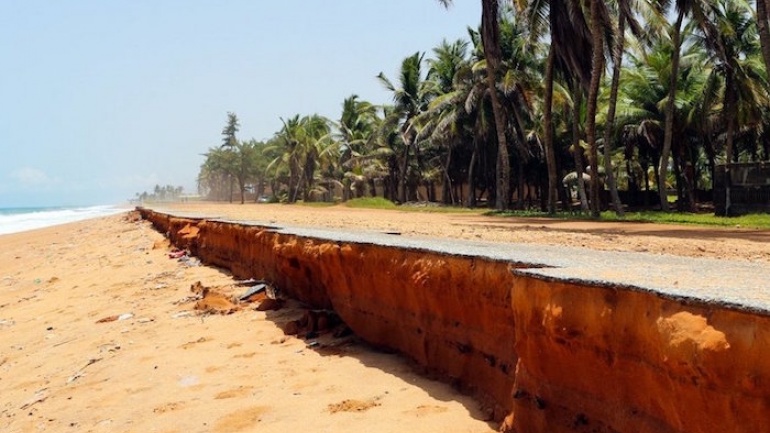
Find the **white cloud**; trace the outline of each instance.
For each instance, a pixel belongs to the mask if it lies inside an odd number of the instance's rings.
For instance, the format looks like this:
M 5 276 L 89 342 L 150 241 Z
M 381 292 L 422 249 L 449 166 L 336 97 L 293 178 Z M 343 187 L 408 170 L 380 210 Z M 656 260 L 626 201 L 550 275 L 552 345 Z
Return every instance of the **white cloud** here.
M 52 182 L 51 178 L 42 170 L 30 167 L 24 167 L 19 169 L 15 170 L 10 173 L 10 177 L 25 186 L 36 186 L 48 184 Z

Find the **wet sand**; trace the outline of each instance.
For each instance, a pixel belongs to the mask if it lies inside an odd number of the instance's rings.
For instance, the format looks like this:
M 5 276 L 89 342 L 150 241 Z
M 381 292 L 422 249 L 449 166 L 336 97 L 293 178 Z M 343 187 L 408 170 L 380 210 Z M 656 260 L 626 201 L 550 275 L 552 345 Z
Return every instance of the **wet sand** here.
M 197 281 L 231 295 L 242 292 L 227 272 L 170 259 L 168 243 L 147 224 L 121 215 L 0 237 L 0 432 L 213 432 L 356 431 L 487 432 L 494 431 L 475 401 L 458 393 L 449 386 L 418 375 L 407 361 L 396 355 L 381 353 L 352 339 L 323 340 L 333 348 L 308 347 L 308 341 L 285 336 L 279 325 L 303 314 L 297 306 L 270 313 L 254 311 L 250 304 L 230 315 L 201 315 L 193 311 L 190 288 Z

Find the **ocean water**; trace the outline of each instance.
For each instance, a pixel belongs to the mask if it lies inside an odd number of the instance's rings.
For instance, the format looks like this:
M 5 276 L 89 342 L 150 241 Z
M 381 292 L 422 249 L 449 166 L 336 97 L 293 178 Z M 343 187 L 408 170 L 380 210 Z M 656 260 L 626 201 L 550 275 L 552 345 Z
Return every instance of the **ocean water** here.
M 107 205 L 100 206 L 80 207 L 34 207 L 0 208 L 0 235 L 4 234 L 15 233 L 58 225 L 73 222 L 117 214 L 126 211 L 126 207 Z

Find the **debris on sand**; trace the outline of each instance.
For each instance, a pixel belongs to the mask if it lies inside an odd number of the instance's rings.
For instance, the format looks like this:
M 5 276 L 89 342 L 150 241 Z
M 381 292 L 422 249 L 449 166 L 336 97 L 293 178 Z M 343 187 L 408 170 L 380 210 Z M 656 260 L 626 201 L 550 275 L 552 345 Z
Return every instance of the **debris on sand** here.
M 124 314 L 108 316 L 98 320 L 94 323 L 107 323 L 117 321 L 121 321 L 128 320 L 134 317 L 134 313 L 122 313 Z
M 267 284 L 263 282 L 259 282 L 246 290 L 246 292 L 239 297 L 240 302 L 241 301 L 249 302 L 253 302 L 257 299 L 251 299 L 256 298 L 263 293 L 265 298 L 267 297 L 266 292 Z
M 170 259 L 179 259 L 186 256 L 187 252 L 184 250 L 177 250 L 175 249 L 168 253 L 169 260 Z
M 332 414 L 340 412 L 363 412 L 375 407 L 382 406 L 376 399 L 372 399 L 365 401 L 351 399 L 347 399 L 337 403 L 328 405 L 327 411 Z
M 35 395 L 29 400 L 23 404 L 20 408 L 21 410 L 25 410 L 29 408 L 38 403 L 44 402 L 48 397 L 47 388 L 43 388 L 35 393 Z
M 230 297 L 215 290 L 209 287 L 203 286 L 200 280 L 191 286 L 191 291 L 200 298 L 195 304 L 194 309 L 205 314 L 219 314 L 226 315 L 231 314 L 239 310 L 239 306 L 234 303 Z

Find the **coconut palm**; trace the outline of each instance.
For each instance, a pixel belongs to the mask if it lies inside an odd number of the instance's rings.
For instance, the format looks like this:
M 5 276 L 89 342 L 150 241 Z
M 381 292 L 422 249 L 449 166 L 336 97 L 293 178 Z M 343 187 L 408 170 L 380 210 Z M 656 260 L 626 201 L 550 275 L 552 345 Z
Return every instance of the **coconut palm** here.
M 415 154 L 419 152 L 417 139 L 418 135 L 418 124 L 414 121 L 420 113 L 426 110 L 430 99 L 429 88 L 423 75 L 422 68 L 424 53 L 417 52 L 403 60 L 399 74 L 398 87 L 381 72 L 377 77 L 383 86 L 393 94 L 394 110 L 391 114 L 397 120 L 399 134 L 404 147 L 400 153 L 398 185 L 398 200 L 404 204 L 410 196 L 408 181 L 411 154 L 413 150 Z
M 719 30 L 715 37 L 706 33 L 701 33 L 699 40 L 701 44 L 710 48 L 711 60 L 714 65 L 714 72 L 722 76 L 724 81 L 722 118 L 726 127 L 725 140 L 725 211 L 729 216 L 731 204 L 731 188 L 730 165 L 735 160 L 734 144 L 741 120 L 746 123 L 758 121 L 762 115 L 760 107 L 766 106 L 767 96 L 767 86 L 766 75 L 762 73 L 757 57 L 760 53 L 760 47 L 758 43 L 756 22 L 751 19 L 751 12 L 743 3 L 730 0 L 719 1 L 711 10 L 709 18 Z
M 669 211 L 666 186 L 666 179 L 668 174 L 669 160 L 673 141 L 675 106 L 677 88 L 676 83 L 680 61 L 680 54 L 682 43 L 682 28 L 685 16 L 689 15 L 697 26 L 712 40 L 715 36 L 716 30 L 708 18 L 710 10 L 716 2 L 712 0 L 674 0 L 674 8 L 677 14 L 676 22 L 669 29 L 671 41 L 674 48 L 671 58 L 671 65 L 672 71 L 670 78 L 668 98 L 666 102 L 666 119 L 664 133 L 664 139 L 659 166 L 659 177 L 658 181 L 661 209 L 665 211 Z M 661 6 L 667 6 L 673 1 L 669 0 L 657 0 Z
M 353 95 L 343 101 L 343 108 L 339 122 L 336 126 L 340 153 L 339 166 L 342 172 L 343 196 L 343 202 L 349 198 L 351 187 L 355 187 L 356 197 L 363 196 L 363 186 L 367 180 L 362 163 L 366 160 L 362 158 L 368 151 L 367 146 L 371 141 L 376 130 L 377 116 L 377 108 L 369 102 L 359 100 L 357 95 Z

